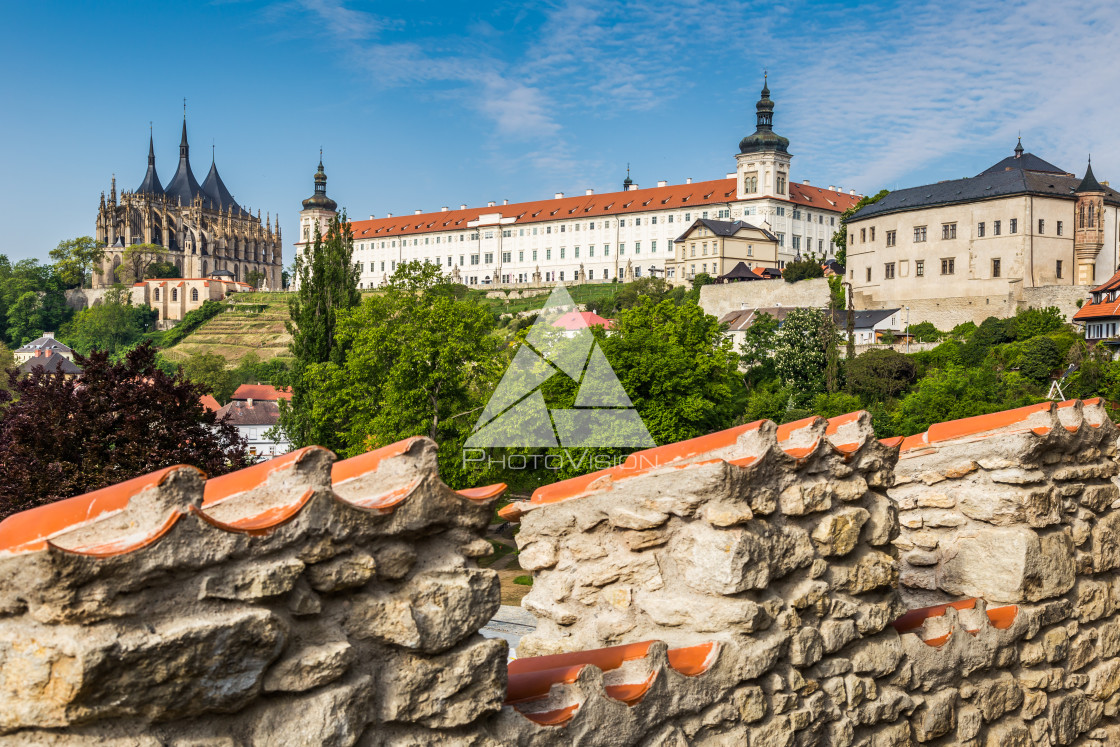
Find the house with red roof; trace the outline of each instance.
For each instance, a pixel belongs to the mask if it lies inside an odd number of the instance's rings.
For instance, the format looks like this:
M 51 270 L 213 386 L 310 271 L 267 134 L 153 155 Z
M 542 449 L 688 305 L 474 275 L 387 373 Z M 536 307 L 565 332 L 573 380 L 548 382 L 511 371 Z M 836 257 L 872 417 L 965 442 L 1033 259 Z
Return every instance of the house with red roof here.
M 567 331 L 573 332 L 587 327 L 600 326 L 606 329 L 612 329 L 615 324 L 614 320 L 604 318 L 592 312 L 585 312 L 571 311 L 562 315 L 552 322 L 553 327 Z
M 189 312 L 199 308 L 208 300 L 221 301 L 233 293 L 252 290 L 251 286 L 246 283 L 223 278 L 220 274 L 203 278 L 152 278 L 134 283 L 131 292 L 133 305 L 146 304 L 157 311 L 157 327 L 161 329 L 170 328 L 183 319 Z
M 832 239 L 842 212 L 856 204 L 862 196 L 831 186 L 824 188 L 793 179 L 788 139 L 773 131 L 774 104 L 766 82 L 756 105 L 756 130 L 739 141 L 734 171 L 721 178 L 671 185 L 666 180 L 644 189 L 631 178 L 629 170 L 618 191 L 597 194 L 592 188 L 574 196 L 556 192 L 553 197 L 522 202 L 492 201 L 481 207 L 447 207 L 352 221 L 355 261 L 360 267 L 359 286 L 370 289 L 384 284 L 402 262 L 421 261 L 438 265 L 450 280 L 472 286 L 504 287 L 533 286 L 556 283 L 596 283 L 631 280 L 653 275 L 686 284 L 679 262 L 691 248 L 674 243 L 686 229 L 701 220 L 748 223 L 770 233 L 778 248 L 773 263 L 777 270 L 800 255 L 812 254 L 826 259 L 836 255 Z M 321 165 L 315 177 L 315 194 L 304 201 L 297 253 L 302 251 L 337 213 L 337 204 L 326 195 L 326 175 Z M 718 275 L 733 267 L 735 262 L 712 273 Z
M 1080 325 L 1084 328 L 1085 339 L 1089 343 L 1103 343 L 1114 349 L 1120 345 L 1120 269 L 1108 281 L 1092 289 L 1087 300 L 1072 318 L 1073 323 Z

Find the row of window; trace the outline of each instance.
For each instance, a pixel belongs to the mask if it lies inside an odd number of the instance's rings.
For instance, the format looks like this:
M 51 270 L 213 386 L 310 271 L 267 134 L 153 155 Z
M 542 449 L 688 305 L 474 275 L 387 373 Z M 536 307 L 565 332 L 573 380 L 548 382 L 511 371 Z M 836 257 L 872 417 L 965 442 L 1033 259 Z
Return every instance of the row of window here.
M 196 303 L 199 299 L 198 288 L 191 288 L 190 300 Z M 179 293 L 178 288 L 171 288 L 171 301 L 176 303 L 179 299 Z M 154 301 L 160 301 L 161 299 L 160 287 L 156 287 L 154 290 Z
M 941 275 L 955 275 L 955 258 L 941 258 L 940 263 Z M 1002 268 L 1001 259 L 994 257 L 991 261 L 991 278 L 1002 278 Z M 894 279 L 896 275 L 896 262 L 886 262 L 884 266 L 884 279 Z M 915 277 L 921 277 L 925 276 L 925 260 L 915 260 Z M 1063 260 L 1056 260 L 1056 279 L 1061 279 L 1063 275 Z M 866 267 L 866 281 L 870 282 L 872 278 L 872 267 Z M 854 280 L 854 268 L 850 273 L 850 278 Z
M 957 223 L 942 223 L 941 239 L 946 240 L 952 240 L 957 238 Z M 928 226 L 922 225 L 913 227 L 913 243 L 926 243 L 928 236 Z M 860 243 L 875 242 L 875 227 L 860 228 Z M 992 236 L 1002 235 L 1004 226 L 1002 220 L 995 220 L 990 223 Z M 886 246 L 892 247 L 897 245 L 897 231 L 889 230 L 885 232 Z M 1007 221 L 1007 234 L 1017 234 L 1019 228 L 1018 219 L 1012 218 Z M 976 234 L 979 239 L 988 235 L 988 222 L 978 222 Z M 1044 235 L 1046 228 L 1044 219 L 1038 219 L 1038 235 Z M 1056 236 L 1064 235 L 1063 221 L 1056 221 Z M 849 236 L 849 241 L 854 244 L 855 236 L 853 231 Z

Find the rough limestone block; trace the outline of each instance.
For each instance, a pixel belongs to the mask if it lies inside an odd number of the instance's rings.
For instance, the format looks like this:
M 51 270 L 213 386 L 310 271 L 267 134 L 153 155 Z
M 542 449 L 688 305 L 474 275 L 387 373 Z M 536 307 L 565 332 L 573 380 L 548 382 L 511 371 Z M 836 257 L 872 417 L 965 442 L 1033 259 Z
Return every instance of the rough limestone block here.
M 1007 527 L 984 527 L 976 529 L 974 534 L 957 536 L 952 545 L 941 548 L 944 560 L 939 569 L 939 587 L 950 594 L 981 597 L 991 602 L 1038 601 L 1066 593 L 1074 584 L 1074 565 L 1072 540 L 1068 532 L 1060 531 L 1041 535 L 1024 526 Z

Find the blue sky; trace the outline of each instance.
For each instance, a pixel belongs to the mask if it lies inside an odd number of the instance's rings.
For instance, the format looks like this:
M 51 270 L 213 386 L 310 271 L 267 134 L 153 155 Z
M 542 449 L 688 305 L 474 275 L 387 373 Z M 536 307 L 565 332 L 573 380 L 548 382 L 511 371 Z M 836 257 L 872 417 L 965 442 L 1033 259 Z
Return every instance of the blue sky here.
M 736 144 L 752 130 L 762 70 L 769 69 L 777 130 L 792 140 L 793 178 L 865 192 L 973 175 L 1010 152 L 1019 131 L 1028 150 L 1079 174 L 1090 151 L 1098 178 L 1120 180 L 1120 140 L 1115 136 L 1120 82 L 1120 5 L 1027 0 L 1016 2 L 684 2 L 372 3 L 315 0 L 134 3 L 36 1 L 6 7 L 4 40 L 0 48 L 0 251 L 14 258 L 44 256 L 60 239 L 93 233 L 98 198 L 116 172 L 119 189 L 134 189 L 144 176 L 149 120 L 154 130 L 158 171 L 165 184 L 174 171 L 185 96 L 195 175 L 203 180 L 214 143 L 221 176 L 240 203 L 281 216 L 288 262 L 301 200 L 310 194 L 320 145 L 329 177 L 328 192 L 355 218 L 451 206 L 618 189 L 628 161 L 639 184 L 716 178 L 733 169 Z

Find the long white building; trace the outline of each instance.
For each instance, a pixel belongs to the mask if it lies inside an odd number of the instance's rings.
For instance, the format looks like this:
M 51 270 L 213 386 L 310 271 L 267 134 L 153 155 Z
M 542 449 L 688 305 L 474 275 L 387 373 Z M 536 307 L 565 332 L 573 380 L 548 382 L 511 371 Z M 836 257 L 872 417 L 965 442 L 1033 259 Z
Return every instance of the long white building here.
M 810 186 L 809 180 L 797 182 L 791 179 L 789 141 L 773 131 L 774 102 L 765 83 L 757 107 L 757 131 L 740 140 L 735 172 L 714 180 L 641 188 L 626 175 L 622 191 L 595 195 L 592 189 L 574 197 L 557 192 L 552 199 L 459 208 L 353 221 L 354 257 L 361 267 L 360 285 L 365 289 L 383 284 L 401 262 L 416 260 L 438 263 L 451 276 L 468 285 L 514 285 L 556 282 L 600 282 L 666 273 L 671 281 L 684 282 L 699 273 L 719 274 L 720 268 L 705 247 L 674 243 L 690 226 L 700 219 L 739 220 L 772 233 L 778 238 L 779 265 L 810 253 L 827 260 L 834 254 L 833 236 L 841 213 L 861 198 L 854 191 Z M 313 239 L 316 222 L 324 233 L 337 205 L 325 193 L 326 177 L 320 162 L 315 194 L 304 202 L 297 253 Z M 666 272 L 665 263 L 675 258 L 674 266 Z

